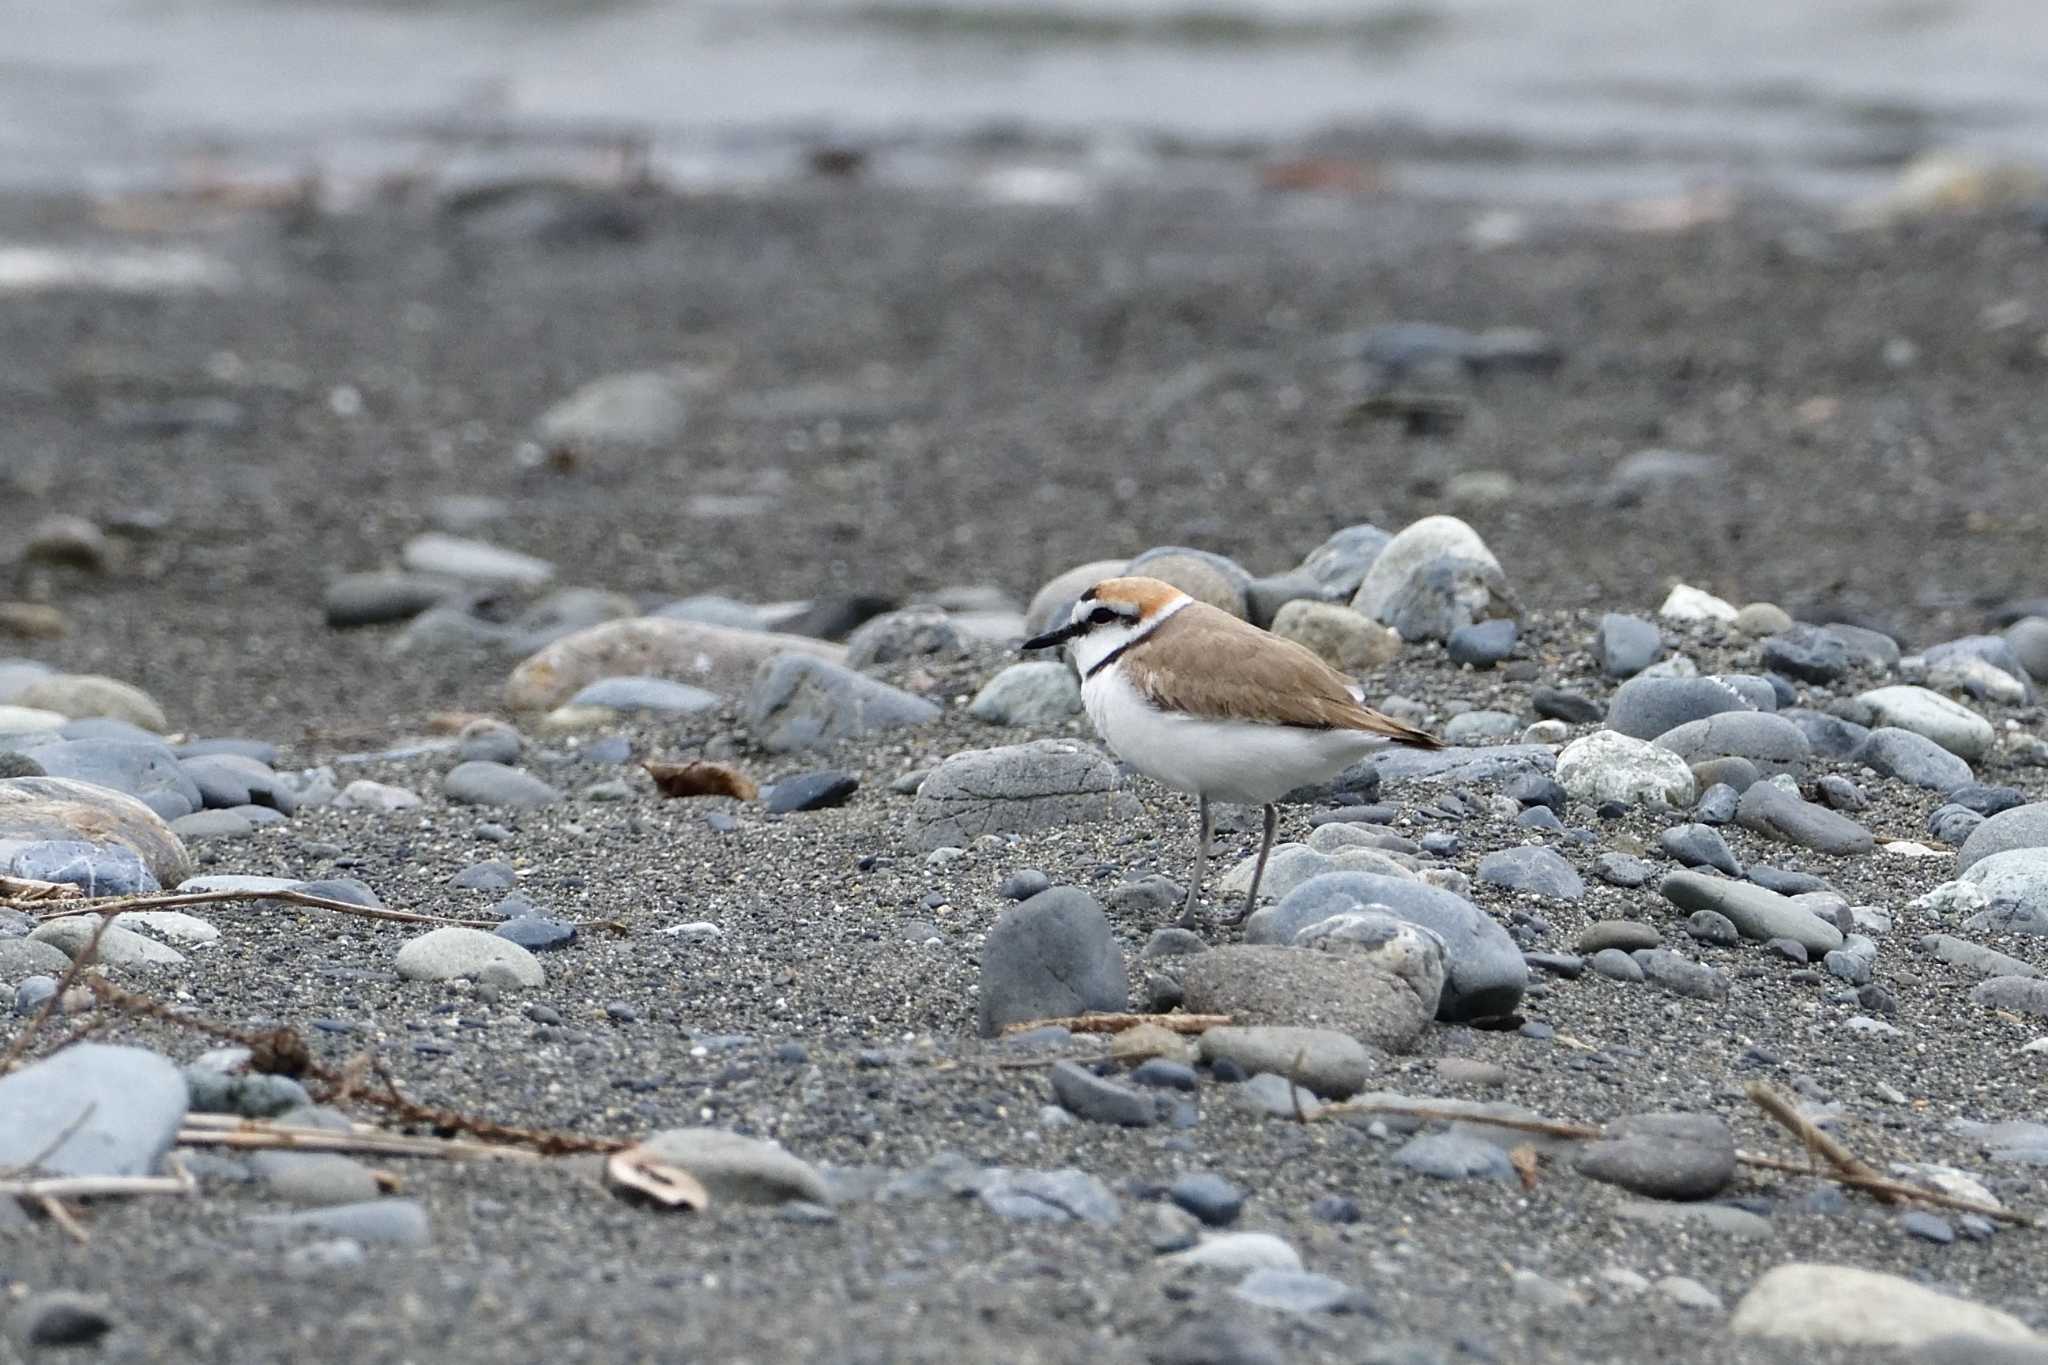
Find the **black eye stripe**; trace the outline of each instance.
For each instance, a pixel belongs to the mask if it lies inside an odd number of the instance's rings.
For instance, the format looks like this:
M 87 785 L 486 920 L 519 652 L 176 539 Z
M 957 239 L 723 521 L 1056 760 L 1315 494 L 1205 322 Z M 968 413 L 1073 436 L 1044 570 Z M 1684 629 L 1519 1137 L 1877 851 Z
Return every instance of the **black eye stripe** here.
M 1100 625 L 1111 623 L 1119 619 L 1119 613 L 1111 608 L 1105 606 L 1097 608 L 1088 615 L 1088 621 L 1092 624 Z

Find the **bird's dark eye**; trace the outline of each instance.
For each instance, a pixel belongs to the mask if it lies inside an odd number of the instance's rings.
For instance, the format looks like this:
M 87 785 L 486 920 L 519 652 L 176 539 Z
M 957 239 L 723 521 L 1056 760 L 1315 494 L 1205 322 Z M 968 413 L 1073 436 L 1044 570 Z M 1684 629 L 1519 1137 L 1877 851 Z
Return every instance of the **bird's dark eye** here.
M 1105 607 L 1097 607 L 1087 618 L 1091 625 L 1102 625 L 1112 623 L 1118 619 L 1119 614 L 1111 608 Z

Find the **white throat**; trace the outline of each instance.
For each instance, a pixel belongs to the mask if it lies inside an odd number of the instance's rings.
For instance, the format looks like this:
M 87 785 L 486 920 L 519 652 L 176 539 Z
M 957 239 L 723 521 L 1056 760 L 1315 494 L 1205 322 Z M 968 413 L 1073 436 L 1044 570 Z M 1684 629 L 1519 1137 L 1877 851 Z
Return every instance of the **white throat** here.
M 1192 598 L 1181 595 L 1150 617 L 1128 625 L 1106 625 L 1095 628 L 1072 642 L 1071 651 L 1073 663 L 1084 680 L 1104 661 L 1120 651 L 1135 645 L 1153 633 L 1167 620 L 1192 603 Z M 1076 604 L 1076 614 L 1086 613 L 1091 604 L 1084 602 Z

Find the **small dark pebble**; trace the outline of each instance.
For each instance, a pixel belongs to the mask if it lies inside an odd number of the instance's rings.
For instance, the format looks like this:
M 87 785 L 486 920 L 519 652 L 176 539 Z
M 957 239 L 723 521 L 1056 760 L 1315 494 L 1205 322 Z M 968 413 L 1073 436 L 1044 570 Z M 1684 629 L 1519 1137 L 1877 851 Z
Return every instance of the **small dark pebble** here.
M 1210 1173 L 1197 1173 L 1179 1177 L 1169 1187 L 1166 1194 L 1177 1205 L 1212 1227 L 1224 1227 L 1235 1221 L 1244 1207 L 1246 1196 L 1238 1187 L 1221 1177 Z
M 1227 1084 L 1238 1084 L 1248 1079 L 1248 1074 L 1237 1062 L 1229 1058 L 1219 1058 L 1210 1064 L 1211 1075 L 1217 1082 Z
M 1604 708 L 1597 702 L 1578 694 L 1553 687 L 1538 687 L 1531 694 L 1531 706 L 1539 717 L 1560 720 L 1573 725 L 1597 723 L 1605 716 Z
M 2011 787 L 1997 787 L 1976 783 L 1968 783 L 1947 793 L 1946 800 L 1987 817 L 2025 803 L 2026 797 L 2018 790 Z
M 1190 1065 L 1155 1056 L 1143 1062 L 1130 1073 L 1130 1080 L 1136 1085 L 1154 1088 L 1190 1092 L 1197 1088 L 1198 1075 Z
M 1459 839 L 1456 835 L 1447 831 L 1432 831 L 1423 835 L 1419 842 L 1424 852 L 1439 858 L 1455 857 L 1459 848 Z
M 1611 800 L 1600 803 L 1596 808 L 1596 814 L 1600 819 L 1610 821 L 1624 818 L 1631 812 L 1631 807 L 1623 802 Z
M 551 1026 L 563 1023 L 563 1017 L 554 1007 L 540 1003 L 528 1004 L 524 1012 L 526 1017 L 534 1023 Z
M 605 1004 L 605 1013 L 611 1019 L 618 1022 L 633 1022 L 638 1020 L 639 1014 L 633 1006 L 625 1002 L 615 1001 Z
M 1516 824 L 1522 827 L 1550 832 L 1563 832 L 1564 825 L 1556 813 L 1547 806 L 1538 805 L 1526 808 L 1519 813 L 1516 819 Z
M 1006 877 L 998 887 L 998 894 L 1005 899 L 1016 901 L 1026 900 L 1050 888 L 1050 879 L 1044 871 L 1035 868 L 1021 870 Z
M 790 1065 L 800 1065 L 809 1062 L 809 1052 L 799 1043 L 788 1041 L 780 1044 L 775 1048 L 773 1055 L 776 1061 Z
M 1542 1041 L 1552 1039 L 1555 1034 L 1554 1026 L 1544 1021 L 1530 1020 L 1523 1023 L 1517 1031 L 1519 1035 L 1534 1040 Z
M 1339 1195 L 1325 1195 L 1314 1200 L 1310 1207 L 1310 1215 L 1320 1221 L 1340 1225 L 1355 1224 L 1363 1218 L 1361 1206 L 1351 1198 Z
M 1575 979 L 1581 975 L 1584 969 L 1584 960 L 1577 955 L 1562 953 L 1524 953 L 1524 961 L 1527 966 L 1567 979 Z M 1532 932 L 1532 937 L 1540 937 L 1540 931 Z
M 795 775 L 775 783 L 763 794 L 763 807 L 770 814 L 783 814 L 824 809 L 839 806 L 849 799 L 859 786 L 859 779 L 850 774 L 834 770 L 824 770 Z
M 32 1347 L 90 1345 L 100 1340 L 114 1325 L 105 1308 L 86 1296 L 64 1291 L 53 1291 L 29 1297 L 13 1313 L 24 1341 Z
M 534 952 L 556 951 L 572 945 L 577 940 L 577 931 L 574 925 L 537 914 L 528 913 L 512 917 L 493 931 L 498 936 Z
M 1911 1236 L 1935 1243 L 1945 1245 L 1953 1242 L 1956 1234 L 1952 1225 L 1944 1217 L 1922 1210 L 1915 1210 L 1900 1215 L 1897 1221 L 1902 1231 Z
M 1784 958 L 1802 964 L 1809 962 L 1810 956 L 1807 947 L 1799 941 L 1784 937 L 1769 939 L 1768 947 Z

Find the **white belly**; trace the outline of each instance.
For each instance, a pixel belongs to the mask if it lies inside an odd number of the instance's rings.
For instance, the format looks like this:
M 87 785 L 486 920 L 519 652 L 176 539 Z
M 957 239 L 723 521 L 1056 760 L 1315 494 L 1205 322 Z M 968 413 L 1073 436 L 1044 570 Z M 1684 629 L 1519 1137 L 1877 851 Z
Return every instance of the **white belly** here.
M 1326 781 L 1387 742 L 1380 737 L 1352 731 L 1321 731 L 1298 727 L 1200 719 L 1151 707 L 1112 666 L 1083 684 L 1083 700 L 1095 729 L 1109 747 L 1133 768 L 1170 787 L 1232 804 L 1265 804 L 1302 785 Z

